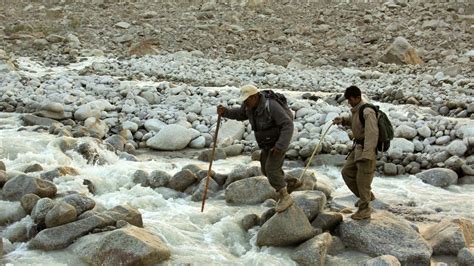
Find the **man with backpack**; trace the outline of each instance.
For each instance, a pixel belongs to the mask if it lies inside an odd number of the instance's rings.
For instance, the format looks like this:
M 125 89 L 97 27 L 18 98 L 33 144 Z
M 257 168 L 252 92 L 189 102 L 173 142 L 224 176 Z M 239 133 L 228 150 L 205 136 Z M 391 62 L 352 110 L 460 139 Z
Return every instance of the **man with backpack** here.
M 370 201 L 376 199 L 371 191 L 371 184 L 373 179 L 376 166 L 376 153 L 379 136 L 379 130 L 377 113 L 377 109 L 372 105 L 366 103 L 361 97 L 361 90 L 355 86 L 350 86 L 345 91 L 344 96 L 348 101 L 351 106 L 351 117 L 338 117 L 333 120 L 333 124 L 341 124 L 345 126 L 351 126 L 354 143 L 353 148 L 348 156 L 341 173 L 345 182 L 348 187 L 359 199 L 355 205 L 359 209 L 350 217 L 355 220 L 360 220 L 369 218 L 373 210 L 370 206 Z
M 287 185 L 284 179 L 284 173 L 282 169 L 283 162 L 292 137 L 294 128 L 293 121 L 293 116 L 287 105 L 285 97 L 281 94 L 269 90 L 259 91 L 254 85 L 245 85 L 240 90 L 240 100 L 242 104 L 240 108 L 235 108 L 229 109 L 221 105 L 217 106 L 217 113 L 223 117 L 242 121 L 248 119 L 255 134 L 258 145 L 261 150 L 260 161 L 262 173 L 267 177 L 271 185 L 279 194 L 279 200 L 276 207 L 276 212 L 282 212 L 293 204 L 293 200 L 287 190 Z

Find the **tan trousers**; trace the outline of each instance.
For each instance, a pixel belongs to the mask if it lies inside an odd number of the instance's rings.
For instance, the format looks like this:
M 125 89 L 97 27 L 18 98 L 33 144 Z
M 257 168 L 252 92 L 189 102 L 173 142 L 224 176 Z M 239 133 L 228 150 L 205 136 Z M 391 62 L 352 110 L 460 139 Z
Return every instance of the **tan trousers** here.
M 368 208 L 371 198 L 371 185 L 374 175 L 376 164 L 376 160 L 369 160 L 365 159 L 357 161 L 355 161 L 355 153 L 357 152 L 352 151 L 347 160 L 343 168 L 341 173 L 345 182 L 348 187 L 360 200 L 359 208 L 360 210 Z

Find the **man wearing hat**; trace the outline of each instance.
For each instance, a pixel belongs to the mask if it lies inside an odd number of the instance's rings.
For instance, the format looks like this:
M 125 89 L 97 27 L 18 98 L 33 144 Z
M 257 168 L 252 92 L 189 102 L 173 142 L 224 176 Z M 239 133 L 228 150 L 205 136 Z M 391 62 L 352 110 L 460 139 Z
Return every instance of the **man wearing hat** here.
M 251 85 L 245 85 L 240 90 L 240 100 L 242 104 L 240 108 L 235 108 L 229 109 L 221 105 L 217 106 L 217 113 L 223 117 L 242 121 L 248 119 L 255 134 L 258 145 L 261 150 L 260 161 L 262 173 L 267 177 L 270 183 L 278 192 L 280 197 L 276 207 L 276 212 L 281 212 L 285 210 L 293 204 L 293 200 L 288 193 L 282 167 L 286 152 L 289 146 L 292 136 L 294 128 L 293 119 L 279 102 L 272 98 L 267 97 L 263 92 L 259 92 L 255 86 Z

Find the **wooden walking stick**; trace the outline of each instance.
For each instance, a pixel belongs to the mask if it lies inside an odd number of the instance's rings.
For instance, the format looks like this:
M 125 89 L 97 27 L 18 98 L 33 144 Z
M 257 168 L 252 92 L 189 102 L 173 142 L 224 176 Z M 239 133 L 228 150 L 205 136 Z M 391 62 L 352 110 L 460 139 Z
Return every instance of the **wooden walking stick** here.
M 320 138 L 320 139 L 314 150 L 311 155 L 309 160 L 306 165 L 306 166 L 300 176 L 300 181 L 304 175 L 306 171 L 310 165 L 313 159 L 313 158 L 318 151 L 320 146 L 329 130 L 333 125 L 332 123 L 324 132 Z
M 203 196 L 202 204 L 201 208 L 201 212 L 205 211 L 204 210 L 205 202 L 207 194 L 208 186 L 210 178 L 212 166 L 214 158 L 217 140 L 218 133 L 220 125 L 221 119 L 221 115 L 218 115 L 217 122 L 216 130 L 214 135 L 213 144 L 208 172 L 207 174 L 205 188 Z

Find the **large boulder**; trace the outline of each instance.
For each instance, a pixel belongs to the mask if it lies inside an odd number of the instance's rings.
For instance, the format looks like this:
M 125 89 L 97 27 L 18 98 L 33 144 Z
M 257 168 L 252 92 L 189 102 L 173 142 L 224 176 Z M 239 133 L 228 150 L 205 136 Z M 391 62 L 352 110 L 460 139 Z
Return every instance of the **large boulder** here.
M 416 177 L 420 178 L 423 182 L 430 184 L 437 187 L 448 187 L 449 185 L 453 185 L 457 184 L 458 178 L 458 177 L 457 173 L 450 169 L 442 168 L 432 168 L 416 174 Z
M 258 204 L 263 202 L 267 199 L 272 198 L 276 198 L 276 193 L 274 188 L 270 184 L 268 180 L 265 176 L 259 176 L 255 177 L 252 177 L 236 181 L 228 186 L 225 191 L 225 199 L 227 203 L 232 204 Z
M 244 123 L 239 121 L 233 120 L 226 120 L 221 126 L 218 133 L 217 143 L 227 142 L 231 143 L 235 140 L 241 140 L 245 131 L 245 127 Z
M 294 200 L 296 205 L 301 208 L 307 217 L 310 222 L 323 210 L 326 203 L 326 197 L 324 193 L 320 191 L 296 191 L 291 194 Z
M 340 236 L 343 241 L 346 245 L 373 256 L 392 255 L 396 257 L 403 264 L 429 264 L 432 253 L 432 248 L 411 225 L 407 221 L 397 217 L 394 215 L 384 211 L 378 211 L 373 213 L 370 219 L 360 221 L 351 219 L 344 220 L 339 226 Z
M 42 198 L 37 201 L 37 202 L 33 209 L 32 208 L 31 216 L 33 220 L 36 224 L 44 224 L 45 222 L 45 218 L 48 213 L 55 205 L 54 201 L 52 199 L 48 198 Z
M 171 254 L 169 249 L 165 243 L 157 236 L 141 228 L 133 226 L 128 226 L 109 232 L 84 236 L 77 240 L 71 247 L 72 251 L 87 262 L 92 265 L 156 265 L 160 262 L 169 258 Z
M 299 245 L 296 249 L 291 255 L 291 258 L 299 264 L 304 266 L 306 265 L 310 266 L 315 265 L 324 266 L 327 252 L 330 245 L 331 245 L 332 239 L 331 235 L 328 233 L 324 233 L 314 237 Z
M 76 211 L 78 216 L 84 212 L 93 209 L 95 206 L 95 201 L 92 199 L 83 195 L 79 194 L 73 194 L 71 195 L 65 196 L 62 200 L 67 203 L 71 205 L 75 208 Z
M 5 199 L 10 200 L 20 200 L 23 195 L 30 193 L 38 195 L 40 197 L 53 197 L 56 195 L 57 189 L 55 185 L 51 182 L 35 177 L 30 176 L 21 174 L 11 179 L 6 182 L 3 188 L 3 195 Z
M 118 220 L 124 220 L 131 224 L 141 227 L 143 226 L 141 215 L 138 211 L 128 206 L 117 206 L 103 213 L 96 214 L 73 222 L 50 228 L 40 231 L 29 243 L 29 247 L 34 249 L 49 250 L 55 250 L 64 248 L 68 246 L 78 238 L 87 234 L 97 228 L 101 228 L 112 225 L 115 225 Z
M 189 144 L 193 137 L 193 132 L 187 128 L 180 125 L 174 124 L 165 126 L 154 136 L 146 141 L 147 146 L 159 150 L 180 150 L 184 148 Z
M 318 214 L 316 218 L 311 223 L 313 227 L 317 228 L 321 228 L 322 231 L 332 231 L 342 222 L 343 218 L 342 214 L 337 212 L 323 212 Z
M 426 239 L 433 249 L 433 255 L 451 255 L 456 256 L 461 249 L 469 246 L 472 241 L 472 236 L 474 232 L 474 228 L 472 222 L 466 219 L 455 219 L 451 221 L 445 220 L 439 223 L 437 223 L 427 228 L 421 232 L 423 237 Z
M 76 220 L 77 216 L 77 213 L 75 207 L 63 201 L 58 201 L 51 210 L 49 210 L 45 217 L 45 221 L 46 227 L 50 228 L 53 227 L 68 223 Z
M 187 187 L 196 182 L 198 179 L 194 173 L 187 169 L 183 169 L 175 174 L 170 180 L 167 185 L 170 188 L 181 192 L 185 191 Z
M 300 208 L 293 204 L 293 205 L 283 212 L 274 214 L 268 221 L 266 221 L 260 229 L 257 235 L 257 245 L 262 246 L 287 246 L 299 244 L 313 237 L 316 233 L 314 229 L 309 222 L 305 214 Z
M 232 183 L 238 180 L 241 180 L 249 177 L 248 167 L 245 165 L 239 164 L 241 165 L 236 165 L 230 172 L 226 180 L 225 185 L 226 187 Z
M 455 140 L 451 142 L 446 148 L 448 152 L 448 153 L 452 155 L 463 156 L 464 154 L 468 149 L 467 145 L 465 144 L 463 140 Z
M 394 132 L 395 137 L 403 138 L 408 139 L 413 139 L 417 134 L 417 130 L 407 125 L 401 125 L 397 127 Z
M 405 38 L 401 37 L 397 37 L 391 45 L 384 51 L 384 55 L 382 56 L 381 61 L 385 63 L 402 64 L 411 64 L 413 65 L 422 64 L 423 62 L 417 54 L 415 49 L 411 46 Z
M 206 190 L 206 186 L 207 178 L 203 178 L 193 193 L 192 198 L 193 201 L 202 201 L 204 196 L 204 191 Z M 213 178 L 209 177 L 208 187 L 207 190 L 206 195 L 206 199 L 213 195 L 213 193 L 217 192 L 219 188 L 218 184 Z

